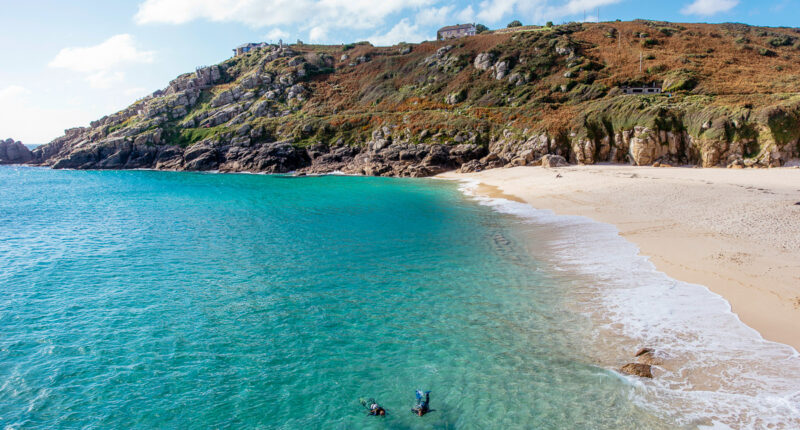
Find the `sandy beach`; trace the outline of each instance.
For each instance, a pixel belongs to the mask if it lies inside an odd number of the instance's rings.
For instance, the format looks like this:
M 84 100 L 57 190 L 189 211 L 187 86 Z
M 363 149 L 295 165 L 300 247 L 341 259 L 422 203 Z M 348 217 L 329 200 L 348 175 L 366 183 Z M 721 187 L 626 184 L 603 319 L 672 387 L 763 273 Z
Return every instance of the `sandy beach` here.
M 597 165 L 558 168 L 524 167 L 490 170 L 473 174 L 445 173 L 442 178 L 480 181 L 477 193 L 492 197 L 506 197 L 563 215 L 579 215 L 616 226 L 621 235 L 638 246 L 642 254 L 648 256 L 658 269 L 678 280 L 702 285 L 725 298 L 742 321 L 760 332 L 765 339 L 788 344 L 800 351 L 800 203 L 800 168 L 731 170 L 727 169 L 667 168 Z

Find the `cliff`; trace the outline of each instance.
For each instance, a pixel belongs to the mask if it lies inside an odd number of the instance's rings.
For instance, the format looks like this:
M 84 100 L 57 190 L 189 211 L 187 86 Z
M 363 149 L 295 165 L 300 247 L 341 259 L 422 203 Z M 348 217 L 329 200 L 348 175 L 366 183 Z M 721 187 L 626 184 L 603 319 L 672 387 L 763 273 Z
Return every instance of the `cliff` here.
M 67 130 L 65 135 L 33 151 L 34 162 L 56 168 L 101 169 L 155 168 L 159 169 L 282 172 L 342 172 L 369 175 L 425 176 L 456 168 L 469 171 L 503 166 L 558 162 L 560 156 L 572 163 L 695 164 L 707 167 L 777 167 L 800 155 L 800 61 L 800 30 L 749 27 L 741 24 L 715 25 L 636 21 L 592 24 L 570 24 L 548 28 L 526 27 L 448 41 L 375 48 L 367 43 L 338 46 L 300 45 L 268 47 L 179 77 L 163 89 L 121 111 L 93 122 L 89 127 Z M 669 95 L 625 95 L 623 87 L 661 86 Z
M 30 150 L 25 145 L 18 141 L 14 141 L 13 139 L 7 139 L 5 140 L 0 140 L 0 165 L 5 164 L 22 164 L 30 162 L 33 160 L 33 156 Z

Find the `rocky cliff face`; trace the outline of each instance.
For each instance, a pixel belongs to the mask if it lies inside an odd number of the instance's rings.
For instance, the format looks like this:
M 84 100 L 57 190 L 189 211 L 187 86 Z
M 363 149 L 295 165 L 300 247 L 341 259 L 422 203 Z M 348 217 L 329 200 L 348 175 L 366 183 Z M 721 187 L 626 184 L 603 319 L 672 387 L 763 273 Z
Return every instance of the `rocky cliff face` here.
M 800 43 L 795 29 L 763 29 L 738 25 L 686 25 L 639 21 L 630 23 L 571 25 L 476 36 L 454 41 L 377 48 L 365 43 L 342 46 L 272 46 L 178 77 L 167 86 L 126 109 L 91 123 L 89 127 L 68 129 L 63 136 L 32 152 L 32 162 L 56 168 L 99 169 L 154 168 L 158 169 L 320 173 L 335 171 L 362 175 L 429 176 L 451 168 L 472 171 L 498 167 L 558 163 L 563 159 L 572 163 L 695 164 L 707 167 L 776 167 L 800 155 L 800 100 L 792 83 L 800 79 Z M 620 86 L 661 83 L 670 95 L 642 96 L 623 95 Z M 638 72 L 638 57 L 641 50 L 648 52 L 647 71 Z
M 0 164 L 22 164 L 27 163 L 33 160 L 33 156 L 30 150 L 20 142 L 9 139 L 4 140 L 6 141 L 0 140 Z

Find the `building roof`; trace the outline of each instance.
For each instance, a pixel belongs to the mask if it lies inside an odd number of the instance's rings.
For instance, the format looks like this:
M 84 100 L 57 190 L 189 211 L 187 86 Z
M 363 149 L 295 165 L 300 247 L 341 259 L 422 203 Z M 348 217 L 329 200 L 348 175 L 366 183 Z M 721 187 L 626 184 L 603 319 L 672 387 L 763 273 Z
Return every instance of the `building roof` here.
M 256 43 L 252 42 L 250 43 L 246 43 L 238 46 L 237 49 L 242 48 L 252 47 L 262 45 L 266 45 L 266 43 L 264 42 L 260 42 Z
M 447 26 L 443 27 L 438 30 L 439 32 L 448 31 L 467 29 L 473 28 L 476 26 L 473 24 L 457 24 L 459 25 Z

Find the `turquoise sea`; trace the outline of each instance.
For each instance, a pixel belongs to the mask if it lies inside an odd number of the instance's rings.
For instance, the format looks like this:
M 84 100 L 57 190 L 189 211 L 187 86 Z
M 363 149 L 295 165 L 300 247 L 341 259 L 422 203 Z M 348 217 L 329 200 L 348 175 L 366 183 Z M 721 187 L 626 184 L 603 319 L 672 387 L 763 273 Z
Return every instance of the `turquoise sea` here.
M 627 429 L 695 427 L 675 418 L 681 413 L 650 407 L 641 386 L 598 364 L 587 345 L 595 344 L 599 332 L 591 315 L 576 308 L 563 272 L 529 249 L 529 223 L 463 196 L 455 183 L 443 181 L 330 176 L 302 177 L 139 171 L 61 171 L 22 167 L 0 167 L 0 427 L 4 429 L 76 428 L 457 429 Z M 416 389 L 431 390 L 432 413 L 420 418 L 410 413 Z M 374 396 L 390 413 L 386 418 L 368 417 L 358 399 Z

